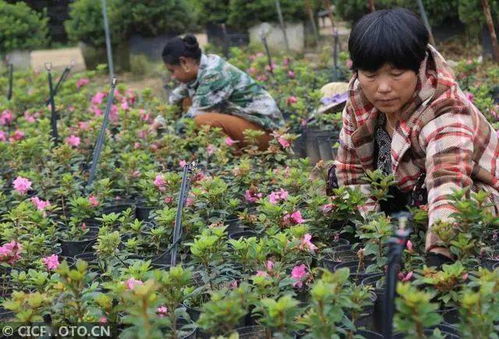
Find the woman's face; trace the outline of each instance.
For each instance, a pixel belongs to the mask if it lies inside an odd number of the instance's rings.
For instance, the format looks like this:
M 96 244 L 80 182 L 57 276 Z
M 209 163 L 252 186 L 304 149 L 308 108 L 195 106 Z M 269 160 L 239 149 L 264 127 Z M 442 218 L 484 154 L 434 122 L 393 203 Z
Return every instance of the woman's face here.
M 196 79 L 199 66 L 194 59 L 188 58 L 180 57 L 180 64 L 164 64 L 170 73 L 173 79 L 182 83 L 188 83 Z
M 386 64 L 374 72 L 358 70 L 358 77 L 362 91 L 369 101 L 380 111 L 386 114 L 400 113 L 401 109 L 412 97 L 415 91 L 417 84 L 417 76 L 415 72 L 411 70 L 403 70 L 397 69 L 389 64 Z

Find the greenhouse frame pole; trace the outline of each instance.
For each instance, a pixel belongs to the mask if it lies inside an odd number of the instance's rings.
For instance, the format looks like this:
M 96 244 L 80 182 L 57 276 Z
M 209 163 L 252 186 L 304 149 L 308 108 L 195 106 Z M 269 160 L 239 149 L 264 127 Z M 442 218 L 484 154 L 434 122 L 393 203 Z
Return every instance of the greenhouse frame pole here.
M 429 33 L 429 35 L 430 43 L 434 46 L 435 46 L 435 42 L 429 22 L 422 0 L 417 0 L 420 13 L 424 23 Z
M 290 53 L 290 48 L 285 25 L 279 0 L 276 0 L 275 2 L 279 20 L 282 32 L 283 32 L 286 49 L 288 54 Z
M 112 54 L 112 50 L 110 33 L 107 12 L 107 5 L 106 0 L 101 0 L 102 8 L 102 12 L 104 23 L 105 36 L 106 44 L 107 55 L 109 71 L 110 80 L 112 83 L 114 76 L 114 68 Z

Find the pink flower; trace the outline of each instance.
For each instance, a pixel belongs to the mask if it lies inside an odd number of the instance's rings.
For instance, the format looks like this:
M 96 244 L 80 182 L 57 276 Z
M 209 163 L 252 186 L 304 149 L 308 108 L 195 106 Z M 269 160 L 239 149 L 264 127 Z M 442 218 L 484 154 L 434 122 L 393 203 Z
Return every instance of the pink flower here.
M 168 310 L 166 306 L 162 306 L 158 307 L 156 311 L 159 317 L 163 317 L 167 315 Z
M 262 193 L 258 193 L 254 192 L 251 190 L 246 190 L 245 193 L 245 198 L 247 202 L 253 203 L 262 198 L 263 196 L 263 194 Z
M 351 69 L 353 65 L 353 61 L 350 59 L 349 58 L 346 62 L 346 65 L 348 69 Z
M 54 254 L 53 255 L 43 258 L 42 260 L 44 264 L 47 268 L 49 270 L 56 270 L 60 263 L 59 264 L 59 260 L 58 255 Z
M 187 164 L 188 163 L 184 160 L 180 160 L 179 162 L 179 166 L 182 168 L 184 168 Z
M 312 236 L 311 235 L 307 233 L 308 234 L 305 234 L 301 240 L 300 248 L 303 249 L 307 249 L 311 252 L 314 252 L 317 248 L 311 241 Z
M 0 262 L 6 262 L 12 265 L 18 260 L 20 259 L 20 252 L 22 248 L 21 244 L 15 241 L 11 241 L 10 243 L 4 244 L 4 245 L 0 247 Z
M 87 122 L 78 122 L 78 128 L 82 130 L 88 130 L 89 128 L 89 123 Z
M 5 132 L 0 130 L 0 141 L 7 141 L 6 133 Z
M 43 210 L 47 207 L 51 205 L 49 201 L 44 201 L 40 199 L 37 197 L 32 197 L 31 200 L 31 202 L 35 205 L 38 210 Z
M 297 103 L 298 101 L 298 99 L 294 96 L 290 96 L 289 98 L 288 96 L 286 103 L 287 101 L 287 105 L 292 105 Z
M 31 188 L 32 183 L 29 179 L 18 176 L 14 181 L 13 184 L 14 189 L 19 193 L 23 195 L 27 193 Z
M 284 57 L 283 64 L 284 66 L 288 66 L 290 63 L 290 58 L 286 57 L 285 59 Z
M 94 105 L 98 105 L 102 104 L 103 100 L 107 95 L 107 93 L 105 92 L 98 92 L 92 97 L 91 102 Z
M 263 82 L 267 81 L 268 79 L 269 78 L 265 75 L 261 75 L 257 77 L 257 80 Z
M 294 71 L 290 70 L 289 72 L 288 70 L 288 77 L 292 79 L 294 79 L 296 76 Z
M 474 98 L 474 96 L 471 92 L 465 91 L 464 93 L 467 99 L 471 102 L 473 102 Z
M 78 89 L 88 84 L 91 81 L 87 78 L 82 78 L 77 81 L 76 85 Z
M 269 201 L 270 203 L 275 205 L 276 204 L 279 202 L 287 199 L 289 195 L 288 191 L 281 189 L 279 190 L 281 191 L 272 192 L 269 196 Z
M 173 202 L 173 197 L 166 197 L 165 196 L 164 201 L 166 204 L 171 204 L 169 203 Z
M 25 135 L 21 130 L 16 130 L 12 136 L 11 136 L 10 140 L 13 141 L 18 141 L 23 139 Z
M 268 273 L 264 271 L 259 270 L 258 272 L 257 270 L 256 276 L 259 277 L 268 277 Z
M 330 203 L 331 204 L 326 204 L 321 206 L 320 209 L 323 214 L 326 214 L 330 212 L 333 208 L 334 204 Z
M 35 117 L 32 115 L 27 111 L 24 113 L 24 117 L 27 122 L 32 123 L 36 121 Z
M 132 277 L 133 278 L 128 279 L 125 283 L 126 288 L 130 290 L 132 290 L 137 286 L 143 285 L 143 282 L 141 280 L 137 280 Z
M 128 102 L 127 101 L 123 101 L 121 104 L 121 108 L 124 110 L 128 110 L 129 108 Z
M 208 145 L 206 149 L 208 154 L 208 155 L 212 155 L 217 149 L 214 145 L 210 144 L 211 145 Z
M 294 213 L 288 214 L 283 217 L 283 220 L 285 224 L 301 224 L 305 222 L 305 220 L 303 219 L 300 211 L 295 211 Z
M 225 144 L 229 146 L 231 146 L 235 144 L 237 142 L 229 137 L 226 137 L 225 140 Z
M 411 271 L 406 274 L 402 273 L 404 272 L 399 272 L 398 275 L 398 279 L 403 282 L 406 282 L 410 281 L 413 276 L 413 272 Z
M 0 116 L 0 125 L 9 125 L 12 123 L 13 119 L 13 115 L 11 111 L 9 110 L 4 110 Z
M 237 280 L 233 280 L 230 284 L 229 282 L 229 287 L 230 289 L 234 289 L 238 287 L 238 282 Z
M 267 260 L 266 262 L 266 266 L 265 264 L 267 271 L 272 271 L 272 270 L 274 266 L 274 262 L 270 260 Z
M 291 278 L 295 280 L 294 284 L 293 282 L 293 287 L 301 288 L 303 286 L 303 282 L 304 278 L 306 278 L 308 270 L 304 264 L 301 264 L 303 265 L 296 266 L 292 269 L 291 276 Z
M 103 115 L 103 111 L 99 108 L 96 106 L 92 106 L 91 109 L 93 113 L 97 116 L 99 116 Z
M 108 322 L 107 318 L 104 316 L 102 316 L 99 320 L 99 322 L 100 324 L 104 324 Z
M 291 143 L 286 139 L 282 136 L 279 136 L 278 139 L 279 145 L 280 143 L 283 148 L 287 148 L 291 146 Z
M 99 202 L 96 196 L 92 195 L 91 194 L 88 198 L 88 200 L 93 207 L 95 207 L 99 206 L 100 203 Z
M 410 253 L 413 253 L 414 251 L 413 244 L 409 239 L 406 244 L 407 251 Z
M 66 143 L 69 145 L 74 147 L 78 147 L 79 146 L 81 141 L 79 137 L 74 135 L 70 135 L 70 136 L 66 138 Z
M 86 223 L 82 223 L 81 226 L 81 228 L 84 232 L 87 228 L 87 227 Z
M 154 185 L 161 191 L 165 191 L 166 189 L 166 182 L 162 176 L 163 175 L 158 174 L 155 179 L 154 181 Z
M 189 198 L 186 198 L 186 202 L 185 205 L 188 207 L 193 205 L 195 200 L 191 197 L 187 197 Z
M 271 64 L 273 65 L 266 65 L 265 70 L 271 72 L 276 68 L 274 67 L 276 67 L 274 63 Z

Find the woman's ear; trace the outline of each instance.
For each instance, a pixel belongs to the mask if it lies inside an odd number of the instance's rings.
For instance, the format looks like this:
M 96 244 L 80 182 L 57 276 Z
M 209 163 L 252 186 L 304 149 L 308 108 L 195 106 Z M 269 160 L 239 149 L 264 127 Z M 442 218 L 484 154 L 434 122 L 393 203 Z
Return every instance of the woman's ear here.
M 184 71 L 185 72 L 189 72 L 190 70 L 189 62 L 188 61 L 186 57 L 181 56 L 180 58 L 179 56 L 179 61 L 180 65 Z

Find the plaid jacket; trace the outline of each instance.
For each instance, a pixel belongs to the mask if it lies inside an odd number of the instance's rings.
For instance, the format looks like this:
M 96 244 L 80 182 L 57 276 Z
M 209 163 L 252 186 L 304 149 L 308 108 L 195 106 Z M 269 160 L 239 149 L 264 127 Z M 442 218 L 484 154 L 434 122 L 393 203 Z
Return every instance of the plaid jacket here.
M 405 106 L 393 135 L 391 148 L 392 170 L 399 188 L 406 192 L 414 188 L 417 181 L 422 175 L 426 176 L 425 182 L 428 194 L 429 227 L 439 219 L 446 220 L 454 211 L 447 196 L 455 190 L 471 186 L 473 191 L 484 190 L 490 193 L 490 197 L 495 205 L 493 213 L 499 214 L 499 146 L 498 135 L 491 125 L 472 103 L 468 101 L 455 80 L 452 72 L 441 55 L 429 44 L 427 55 L 419 70 L 417 90 L 412 101 Z M 349 99 L 343 113 L 343 125 L 340 135 L 340 146 L 335 163 L 338 184 L 358 188 L 369 196 L 370 187 L 362 178 L 366 170 L 374 169 L 374 134 L 379 113 L 360 91 L 358 78 L 354 75 L 349 84 Z M 368 203 L 360 208 L 362 213 L 375 210 L 379 207 L 374 200 L 369 199 Z M 439 239 L 428 231 L 426 242 L 426 250 L 432 248 Z

